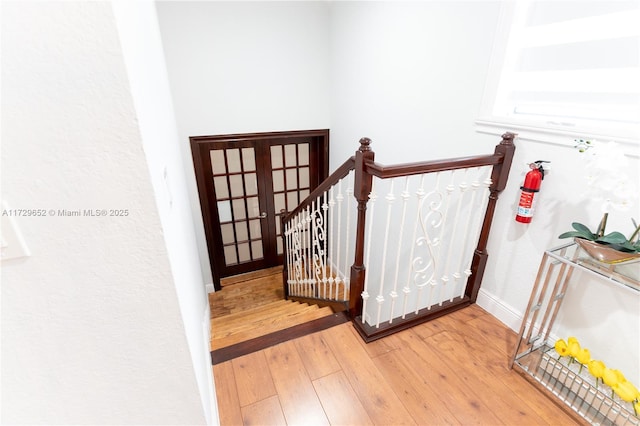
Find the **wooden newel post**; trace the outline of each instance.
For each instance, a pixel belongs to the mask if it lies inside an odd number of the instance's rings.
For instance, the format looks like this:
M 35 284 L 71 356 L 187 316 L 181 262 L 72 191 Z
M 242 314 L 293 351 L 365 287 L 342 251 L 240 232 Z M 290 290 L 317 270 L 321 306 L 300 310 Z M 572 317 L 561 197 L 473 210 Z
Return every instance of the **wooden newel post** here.
M 515 150 L 514 139 L 518 134 L 508 132 L 502 135 L 502 140 L 495 148 L 494 154 L 502 156 L 502 161 L 493 167 L 491 178 L 492 183 L 489 189 L 490 191 L 488 203 L 477 246 L 473 256 L 471 267 L 471 274 L 468 279 L 465 294 L 469 297 L 472 302 L 476 301 L 482 280 L 488 257 L 486 248 L 497 201 L 500 193 L 505 189 Z
M 355 156 L 355 160 L 354 195 L 357 201 L 357 218 L 354 262 L 351 267 L 350 276 L 350 284 L 349 313 L 352 319 L 362 314 L 362 308 L 363 304 L 361 295 L 364 290 L 365 274 L 364 257 L 366 212 L 367 204 L 372 187 L 372 175 L 365 172 L 365 165 L 374 161 L 374 153 L 370 148 L 371 140 L 368 138 L 360 138 L 360 147 Z

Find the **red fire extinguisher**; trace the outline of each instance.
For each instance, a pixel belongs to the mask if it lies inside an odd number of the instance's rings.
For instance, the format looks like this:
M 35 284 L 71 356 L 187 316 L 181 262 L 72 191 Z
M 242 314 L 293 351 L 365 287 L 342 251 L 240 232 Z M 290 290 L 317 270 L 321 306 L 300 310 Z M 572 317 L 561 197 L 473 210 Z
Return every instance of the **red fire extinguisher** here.
M 531 170 L 526 174 L 524 184 L 520 187 L 521 193 L 515 220 L 522 223 L 530 223 L 532 219 L 533 214 L 534 194 L 540 190 L 541 182 L 544 179 L 545 169 L 542 164 L 550 162 L 540 160 L 529 164 Z

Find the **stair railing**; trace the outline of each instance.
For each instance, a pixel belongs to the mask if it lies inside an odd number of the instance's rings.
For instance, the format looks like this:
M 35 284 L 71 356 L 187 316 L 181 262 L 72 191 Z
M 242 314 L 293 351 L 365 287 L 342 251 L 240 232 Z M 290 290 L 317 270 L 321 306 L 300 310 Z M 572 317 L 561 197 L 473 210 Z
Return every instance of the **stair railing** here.
M 375 162 L 369 139 L 363 138 L 356 154 L 338 169 L 299 206 L 283 219 L 285 250 L 285 294 L 290 296 L 344 301 L 358 331 L 366 342 L 373 340 L 475 303 L 488 257 L 486 248 L 496 203 L 500 193 L 505 187 L 515 148 L 513 144 L 514 134 L 506 132 L 492 155 L 478 156 L 387 166 Z M 348 272 L 344 255 L 353 260 Z
M 298 207 L 288 214 L 282 214 L 282 222 L 284 249 L 284 293 L 286 298 L 294 297 L 299 300 L 314 301 L 346 310 L 350 292 L 350 281 L 349 268 L 352 263 L 355 237 L 354 235 L 355 225 L 353 189 L 355 160 L 351 157 L 314 190 Z

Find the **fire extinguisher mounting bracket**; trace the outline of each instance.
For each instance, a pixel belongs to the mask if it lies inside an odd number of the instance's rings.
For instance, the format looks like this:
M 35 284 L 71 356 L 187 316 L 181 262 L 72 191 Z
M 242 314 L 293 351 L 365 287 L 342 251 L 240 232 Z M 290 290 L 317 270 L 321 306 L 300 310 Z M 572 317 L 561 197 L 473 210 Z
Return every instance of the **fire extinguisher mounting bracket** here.
M 547 172 L 551 169 L 550 162 L 551 161 L 542 160 L 538 160 L 534 162 L 529 164 L 530 168 L 533 169 L 537 169 L 541 174 L 541 179 L 543 180 L 545 176 L 546 172 Z

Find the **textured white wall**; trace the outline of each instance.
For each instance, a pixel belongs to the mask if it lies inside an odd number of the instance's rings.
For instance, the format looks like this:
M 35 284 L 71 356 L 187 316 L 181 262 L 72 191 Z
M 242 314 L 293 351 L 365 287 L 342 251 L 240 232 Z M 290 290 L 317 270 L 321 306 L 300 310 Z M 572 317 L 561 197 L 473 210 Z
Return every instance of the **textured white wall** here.
M 181 145 L 186 159 L 185 168 L 193 170 L 188 136 L 329 128 L 329 107 L 328 2 L 166 2 L 157 3 L 158 14 L 171 85 Z M 192 171 L 189 181 L 203 275 L 207 284 L 212 282 L 195 178 Z
M 114 11 L 143 144 L 162 228 L 187 340 L 207 422 L 211 424 L 217 421 L 216 402 L 211 371 L 210 344 L 210 310 L 202 276 L 186 181 L 186 172 L 180 147 L 154 1 L 148 0 L 138 0 L 134 2 L 123 0 L 114 2 Z
M 1 422 L 11 424 L 202 424 L 206 421 L 179 305 L 160 219 L 125 71 L 123 57 L 110 4 L 105 2 L 2 2 L 2 196 L 12 208 L 38 208 L 56 211 L 56 216 L 16 219 L 33 256 L 2 263 L 2 381 Z M 128 209 L 127 217 L 58 217 L 57 209 Z
M 386 164 L 485 153 L 496 141 L 478 140 L 473 123 L 477 116 L 486 75 L 499 8 L 499 2 L 454 1 L 388 2 L 333 2 L 331 8 L 331 119 L 332 141 L 331 164 L 335 168 L 358 148 L 358 140 L 365 135 L 373 140 L 372 147 L 379 161 Z
M 522 316 L 527 304 L 541 258 L 544 250 L 569 242 L 556 237 L 571 228 L 571 223 L 576 221 L 596 227 L 602 214 L 600 201 L 590 200 L 584 177 L 587 173 L 582 157 L 573 147 L 538 143 L 521 139 L 518 144 L 507 188 L 500 197 L 488 249 L 490 255 L 478 303 L 515 330 L 519 329 Z M 605 284 L 584 274 L 578 274 L 573 280 L 558 320 L 557 334 L 564 339 L 573 334 L 590 350 L 593 356 L 621 370 L 636 384 L 640 383 L 640 366 L 637 362 L 640 356 L 640 293 Z M 519 186 L 523 183 L 527 163 L 539 159 L 552 160 L 552 169 L 542 183 L 541 191 L 537 196 L 537 207 L 531 224 L 521 224 L 514 220 L 516 207 L 519 200 Z M 634 204 L 626 211 L 611 211 L 608 225 L 609 232 L 618 229 L 630 234 L 632 230 L 630 217 L 640 218 L 639 201 L 637 195 Z M 629 158 L 629 167 L 619 171 L 627 174 L 632 182 L 639 182 L 640 162 L 637 155 Z M 627 152 L 638 152 L 638 147 L 629 146 Z

